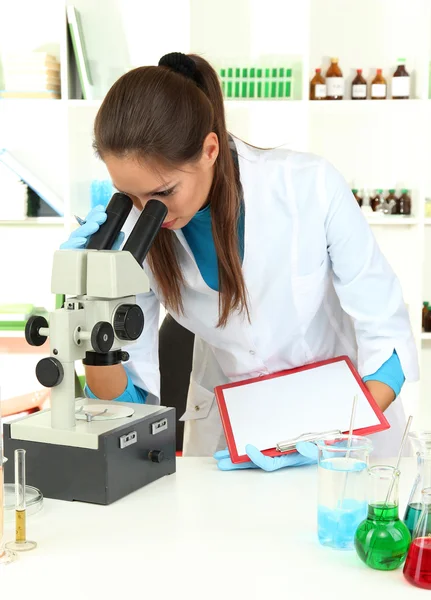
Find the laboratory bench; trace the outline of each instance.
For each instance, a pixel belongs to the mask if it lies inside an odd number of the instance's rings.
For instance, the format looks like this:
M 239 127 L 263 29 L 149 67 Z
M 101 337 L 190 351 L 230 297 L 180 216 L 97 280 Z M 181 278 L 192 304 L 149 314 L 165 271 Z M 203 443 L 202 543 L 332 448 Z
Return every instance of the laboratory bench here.
M 161 479 L 109 506 L 65 502 L 45 499 L 43 509 L 27 519 L 27 537 L 38 542 L 37 550 L 20 554 L 18 561 L 0 569 L 0 597 L 21 600 L 100 600 L 104 599 L 197 600 L 296 598 L 325 600 L 340 597 L 355 599 L 388 597 L 392 600 L 423 596 L 425 591 L 407 584 L 401 569 L 390 572 L 375 571 L 365 566 L 353 551 L 338 551 L 319 546 L 316 534 L 317 485 L 317 466 L 289 468 L 271 473 L 255 470 L 220 472 L 212 458 L 178 458 L 176 474 Z M 401 463 L 400 513 L 402 517 L 416 471 L 414 458 L 405 458 Z M 14 538 L 14 523 L 9 521 L 6 525 L 6 540 Z M 395 465 L 395 458 L 384 463 Z

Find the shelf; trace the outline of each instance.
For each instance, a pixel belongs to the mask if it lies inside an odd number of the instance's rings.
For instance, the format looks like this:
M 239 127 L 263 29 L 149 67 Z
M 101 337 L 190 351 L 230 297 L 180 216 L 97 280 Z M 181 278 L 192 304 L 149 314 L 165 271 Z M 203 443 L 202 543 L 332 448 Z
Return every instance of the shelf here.
M 44 226 L 55 226 L 59 227 L 64 226 L 64 217 L 29 217 L 29 218 L 18 220 L 0 220 L 0 227 L 6 226 L 7 227 L 11 227 Z
M 413 226 L 418 224 L 419 220 L 414 217 L 405 217 L 399 216 L 393 215 L 395 216 L 388 216 L 376 217 L 372 216 L 367 218 L 367 222 L 371 225 L 382 226 Z
M 429 332 L 422 332 L 421 337 L 422 341 L 431 341 L 431 333 Z
M 431 218 L 425 218 L 425 225 L 431 225 Z

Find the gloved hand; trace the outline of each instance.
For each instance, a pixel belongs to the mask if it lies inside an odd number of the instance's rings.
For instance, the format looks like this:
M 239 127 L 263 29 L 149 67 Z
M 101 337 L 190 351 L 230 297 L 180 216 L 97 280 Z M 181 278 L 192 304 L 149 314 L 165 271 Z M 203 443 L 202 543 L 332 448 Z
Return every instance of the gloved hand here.
M 61 243 L 60 249 L 81 249 L 85 248 L 90 238 L 107 219 L 106 208 L 102 205 L 96 205 L 90 212 L 81 226 L 72 232 L 68 240 L 62 244 Z M 124 233 L 120 232 L 112 248 L 114 250 L 118 250 L 124 239 Z
M 317 463 L 317 447 L 311 442 L 306 442 L 296 444 L 297 452 L 275 457 L 268 457 L 261 453 L 254 445 L 246 445 L 246 453 L 252 462 L 233 464 L 228 449 L 214 453 L 214 457 L 217 461 L 217 465 L 219 469 L 224 471 L 241 469 L 260 468 L 268 472 L 274 471 L 286 467 L 301 466 L 313 464 Z

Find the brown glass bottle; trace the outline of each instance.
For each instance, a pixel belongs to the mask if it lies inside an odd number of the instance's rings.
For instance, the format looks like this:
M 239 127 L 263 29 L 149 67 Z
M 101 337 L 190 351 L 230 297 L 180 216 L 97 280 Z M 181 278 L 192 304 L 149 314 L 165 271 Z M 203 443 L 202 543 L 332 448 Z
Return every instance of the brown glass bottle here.
M 387 84 L 385 79 L 382 74 L 382 69 L 377 69 L 377 73 L 375 77 L 372 82 L 371 89 L 371 99 L 376 100 L 386 99 L 387 95 Z
M 425 318 L 426 315 L 429 311 L 429 302 L 423 302 L 422 317 L 422 328 L 424 328 Z
M 392 202 L 392 207 L 390 210 L 390 214 L 395 215 L 393 214 L 398 214 L 398 207 L 399 207 L 398 203 L 398 199 L 395 194 L 395 189 L 390 189 L 387 197 L 385 201 L 388 205 Z
M 382 190 L 376 190 L 375 194 L 370 197 L 370 205 L 374 213 L 377 209 L 377 208 L 381 203 L 381 196 Z
M 362 197 L 357 189 L 352 189 L 352 192 L 359 206 L 362 207 L 363 203 L 363 197 Z
M 398 65 L 396 70 L 393 75 L 392 82 L 392 99 L 410 99 L 410 77 L 405 67 L 405 59 L 398 59 Z
M 397 214 L 406 215 L 411 215 L 412 203 L 411 198 L 409 194 L 407 189 L 402 189 L 402 194 L 397 200 Z
M 321 68 L 315 69 L 315 74 L 310 83 L 310 100 L 326 100 L 326 96 L 327 94 L 325 80 L 321 73 Z
M 363 100 L 367 98 L 367 85 L 366 81 L 362 75 L 362 69 L 357 69 L 357 74 L 352 83 L 352 92 L 351 96 L 352 100 Z
M 431 311 L 429 310 L 425 313 L 424 318 L 424 331 L 427 332 L 431 332 Z
M 342 100 L 344 95 L 344 78 L 341 70 L 338 64 L 338 58 L 331 58 L 331 64 L 326 73 L 326 77 L 327 97 L 328 100 Z

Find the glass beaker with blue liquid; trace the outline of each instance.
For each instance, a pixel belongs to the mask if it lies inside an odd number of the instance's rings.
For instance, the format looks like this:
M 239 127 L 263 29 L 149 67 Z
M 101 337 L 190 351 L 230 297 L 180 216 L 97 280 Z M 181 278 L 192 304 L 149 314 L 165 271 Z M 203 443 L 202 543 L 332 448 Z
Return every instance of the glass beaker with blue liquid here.
M 340 435 L 333 439 L 324 439 L 317 442 L 318 454 L 318 537 L 320 544 L 337 549 L 348 550 L 354 550 L 354 538 L 357 527 L 367 516 L 367 478 L 369 455 L 372 450 L 372 443 L 369 438 L 353 435 Z

